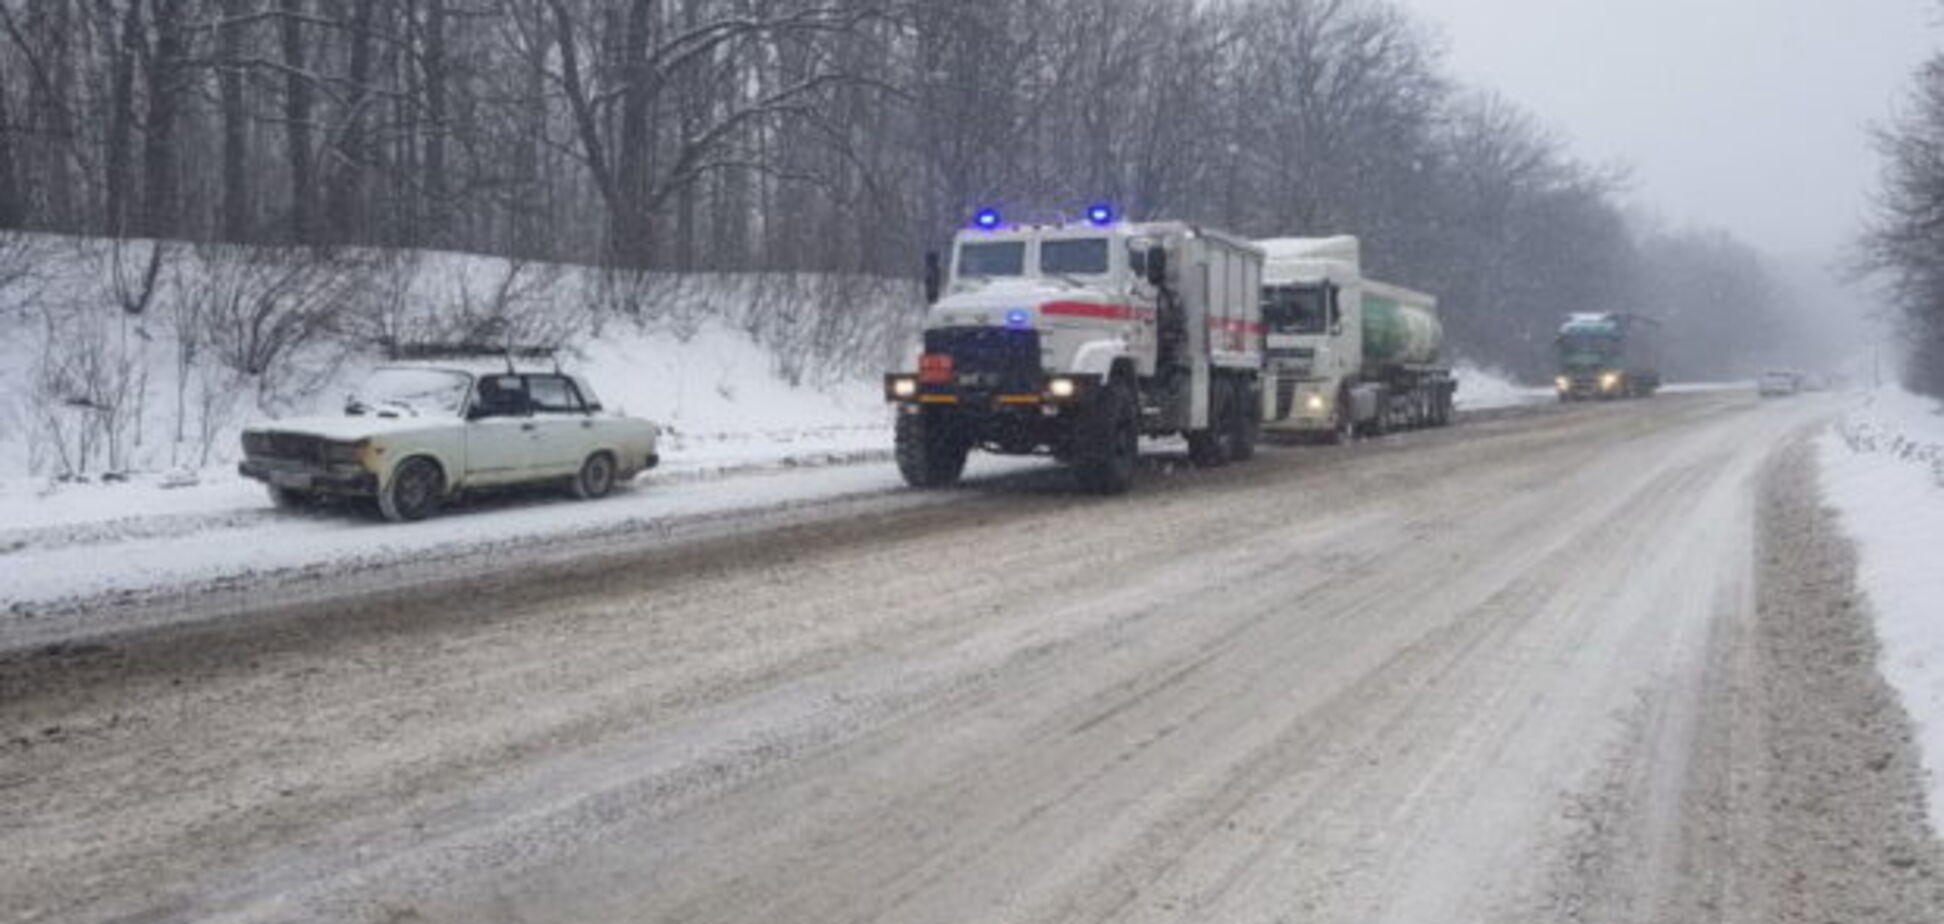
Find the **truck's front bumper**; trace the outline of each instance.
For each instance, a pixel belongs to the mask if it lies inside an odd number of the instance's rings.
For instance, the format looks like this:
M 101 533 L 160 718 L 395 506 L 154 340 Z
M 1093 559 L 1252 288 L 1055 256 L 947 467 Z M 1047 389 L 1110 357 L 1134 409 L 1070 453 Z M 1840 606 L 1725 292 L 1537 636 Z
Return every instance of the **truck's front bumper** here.
M 314 466 L 282 464 L 270 461 L 246 459 L 238 464 L 239 473 L 245 477 L 282 489 L 307 493 L 352 496 L 375 496 L 377 492 L 377 475 L 360 468 L 321 468 Z
M 917 374 L 896 373 L 884 376 L 884 392 L 886 400 L 911 412 L 932 408 L 953 408 L 967 413 L 1034 412 L 1056 415 L 1063 409 L 1085 405 L 1103 384 L 1100 376 L 1048 374 L 1040 377 L 1030 389 L 1015 388 L 1009 389 L 994 388 L 978 382 L 962 383 L 935 383 L 922 381 Z

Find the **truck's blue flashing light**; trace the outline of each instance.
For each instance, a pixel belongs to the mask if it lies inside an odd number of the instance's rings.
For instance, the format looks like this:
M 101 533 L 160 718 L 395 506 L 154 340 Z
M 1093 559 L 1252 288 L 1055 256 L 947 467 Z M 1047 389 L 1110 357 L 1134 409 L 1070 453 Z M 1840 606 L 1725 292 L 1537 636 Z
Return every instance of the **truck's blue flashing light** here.
M 982 209 L 974 217 L 975 226 L 984 230 L 994 230 L 1000 227 L 1003 218 L 997 209 Z
M 1007 312 L 1005 316 L 1006 327 L 1014 329 L 1023 329 L 1029 327 L 1031 323 L 1031 313 L 1024 309 L 1015 309 Z
M 1090 207 L 1087 211 L 1088 221 L 1097 226 L 1105 226 L 1110 225 L 1114 222 L 1116 217 L 1114 209 L 1110 205 L 1098 204 Z

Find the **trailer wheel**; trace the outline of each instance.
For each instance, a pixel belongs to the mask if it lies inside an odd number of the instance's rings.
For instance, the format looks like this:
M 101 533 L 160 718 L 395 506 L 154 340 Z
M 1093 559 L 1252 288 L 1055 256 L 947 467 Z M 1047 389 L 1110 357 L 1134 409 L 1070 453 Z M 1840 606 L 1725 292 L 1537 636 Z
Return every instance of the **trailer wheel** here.
M 1131 489 L 1136 469 L 1139 440 L 1139 402 L 1130 383 L 1118 379 L 1099 395 L 1081 421 L 1076 435 L 1079 444 L 1074 451 L 1076 477 L 1083 491 L 1101 495 L 1119 495 Z
M 909 486 L 916 488 L 935 488 L 949 486 L 961 478 L 971 446 L 970 441 L 942 415 L 931 413 L 904 414 L 898 417 L 895 435 L 897 463 L 901 474 Z

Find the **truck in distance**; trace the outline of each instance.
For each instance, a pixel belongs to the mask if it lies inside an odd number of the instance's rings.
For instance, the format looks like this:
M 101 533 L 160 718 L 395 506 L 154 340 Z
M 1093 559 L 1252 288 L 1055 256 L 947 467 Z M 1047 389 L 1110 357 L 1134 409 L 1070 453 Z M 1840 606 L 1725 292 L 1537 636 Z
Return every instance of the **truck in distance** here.
M 1265 253 L 1263 311 L 1266 330 L 1266 427 L 1279 431 L 1322 436 L 1340 442 L 1362 435 L 1380 435 L 1393 429 L 1449 425 L 1458 383 L 1441 359 L 1444 332 L 1435 297 L 1365 277 L 1362 268 L 1361 242 L 1354 236 L 1322 238 L 1283 238 L 1255 242 Z
M 972 448 L 1004 454 L 1049 454 L 1071 466 L 1084 490 L 1113 495 L 1131 487 L 1141 436 L 1185 435 L 1194 462 L 1208 467 L 1246 459 L 1253 455 L 1263 406 L 1260 303 L 1262 251 L 1244 239 L 1178 222 L 1126 223 L 1107 206 L 1095 206 L 1081 219 L 1011 225 L 995 210 L 982 211 L 956 238 L 947 265 L 935 256 L 928 260 L 923 346 L 914 368 L 885 376 L 885 397 L 897 407 L 896 456 L 904 480 L 919 488 L 957 482 Z
M 1555 343 L 1559 370 L 1554 384 L 1562 402 L 1650 397 L 1661 385 L 1660 358 L 1660 324 L 1649 316 L 1622 313 L 1581 313 L 1570 315 L 1562 325 Z

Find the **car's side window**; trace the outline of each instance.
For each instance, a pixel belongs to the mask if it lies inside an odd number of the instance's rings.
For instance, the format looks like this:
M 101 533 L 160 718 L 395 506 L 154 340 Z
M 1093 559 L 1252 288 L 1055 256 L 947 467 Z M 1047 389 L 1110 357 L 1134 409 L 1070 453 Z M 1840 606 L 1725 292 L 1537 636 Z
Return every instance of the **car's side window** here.
M 541 413 L 585 413 L 585 407 L 577 390 L 571 380 L 564 376 L 552 375 L 535 375 L 527 377 L 527 384 L 534 410 Z
M 482 376 L 478 381 L 471 416 L 475 418 L 528 416 L 532 410 L 528 390 L 523 377 L 516 375 Z

